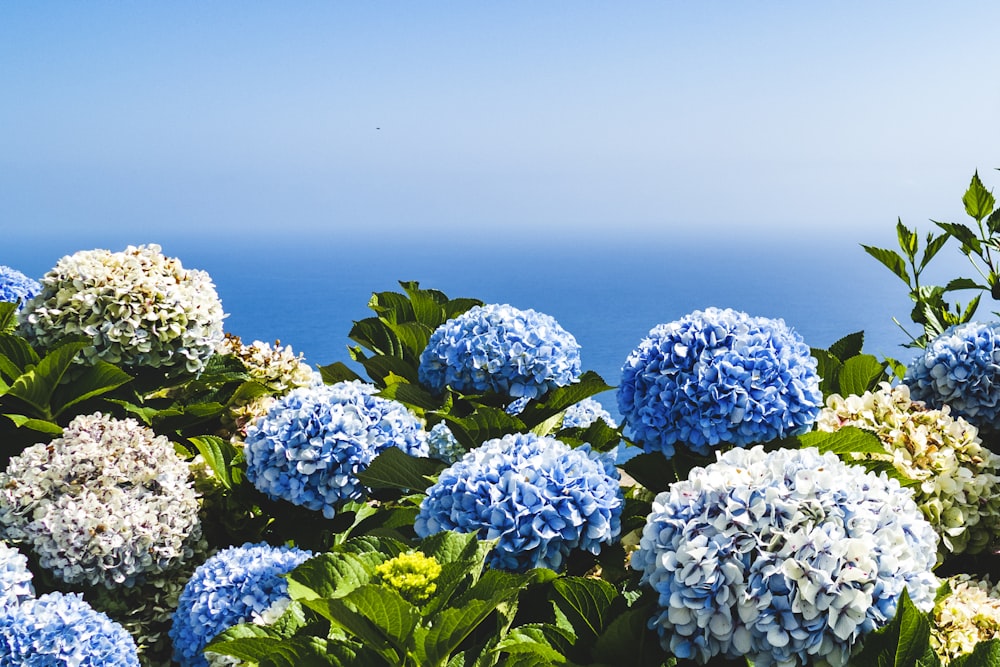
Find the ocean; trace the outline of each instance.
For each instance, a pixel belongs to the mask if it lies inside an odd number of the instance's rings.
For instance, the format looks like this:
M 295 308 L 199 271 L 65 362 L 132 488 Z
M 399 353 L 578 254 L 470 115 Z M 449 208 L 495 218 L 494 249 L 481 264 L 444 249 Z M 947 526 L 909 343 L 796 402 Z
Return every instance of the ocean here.
M 294 243 L 276 231 L 272 238 L 250 235 L 211 240 L 147 238 L 139 232 L 118 237 L 41 239 L 28 237 L 8 239 L 0 253 L 0 262 L 38 278 L 65 253 L 97 247 L 121 250 L 129 243 L 159 243 L 166 254 L 179 257 L 186 267 L 205 270 L 212 276 L 228 316 L 226 329 L 248 341 L 256 339 L 290 345 L 313 366 L 348 360 L 348 336 L 353 321 L 372 315 L 366 305 L 373 291 L 400 291 L 398 280 L 413 280 L 454 297 L 474 297 L 489 303 L 505 303 L 550 314 L 581 343 L 583 367 L 598 372 L 610 385 L 617 385 L 624 360 L 653 326 L 710 306 L 735 308 L 753 315 L 784 319 L 810 346 L 824 348 L 848 333 L 865 331 L 865 351 L 907 362 L 915 352 L 900 345 L 908 339 L 892 320 L 893 315 L 909 327 L 910 302 L 904 284 L 862 250 L 858 240 L 769 239 L 745 241 L 735 238 L 612 238 L 569 241 L 557 238 L 530 244 L 513 237 L 454 240 L 402 238 L 372 239 L 321 237 Z M 617 416 L 614 394 L 609 391 L 597 398 Z

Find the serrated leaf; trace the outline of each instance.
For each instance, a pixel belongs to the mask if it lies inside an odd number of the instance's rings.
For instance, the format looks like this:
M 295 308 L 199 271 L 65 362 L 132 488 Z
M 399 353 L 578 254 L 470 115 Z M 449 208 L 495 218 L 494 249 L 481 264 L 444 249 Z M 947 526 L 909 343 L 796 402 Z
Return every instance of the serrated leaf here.
M 356 359 L 362 365 L 373 382 L 381 387 L 390 384 L 386 379 L 394 375 L 402 377 L 412 384 L 419 384 L 417 367 L 405 359 L 389 355 L 377 355 L 369 357 Z
M 32 418 L 24 415 L 14 414 L 4 414 L 3 416 L 9 419 L 19 428 L 25 428 L 42 433 L 57 435 L 61 435 L 63 430 L 59 425 L 53 422 L 41 419 Z
M 645 488 L 654 493 L 665 491 L 673 482 L 677 481 L 676 470 L 668 459 L 659 452 L 639 454 L 620 466 L 623 470 Z
M 324 383 L 329 384 L 333 384 L 343 381 L 347 381 L 362 380 L 362 377 L 347 366 L 342 362 L 335 362 L 325 366 L 320 366 L 319 370 Z
M 340 552 L 325 552 L 314 556 L 300 564 L 288 574 L 288 593 L 291 598 L 301 600 L 339 597 L 369 582 L 372 578 L 371 565 L 357 554 Z M 378 560 L 382 561 L 382 556 L 378 553 Z
M 614 387 L 607 384 L 601 376 L 593 371 L 587 371 L 582 374 L 577 382 L 563 387 L 556 387 L 548 392 L 539 400 L 530 402 L 518 416 L 522 419 L 529 428 L 539 424 L 569 407 L 589 397 L 614 389 Z
M 831 432 L 823 431 L 814 431 L 798 436 L 802 447 L 814 447 L 823 452 L 832 452 L 838 455 L 849 454 L 885 454 L 885 447 L 874 433 L 854 426 L 844 426 L 836 431 Z
M 459 417 L 443 412 L 434 412 L 436 416 L 446 421 L 449 429 L 458 441 L 467 449 L 474 449 L 490 439 L 499 438 L 507 434 L 522 433 L 527 429 L 526 423 L 518 417 L 512 416 L 499 409 L 486 406 L 479 406 L 476 411 L 466 417 Z
M 440 564 L 456 562 L 478 562 L 480 567 L 484 561 L 486 553 L 494 546 L 497 540 L 483 541 L 478 539 L 475 533 L 461 533 L 453 531 L 442 531 L 423 538 L 420 543 L 420 549 L 426 556 L 435 558 Z
M 967 255 L 973 253 L 982 254 L 982 246 L 980 241 L 972 229 L 961 223 L 953 223 L 932 221 L 948 234 L 960 242 L 962 248 L 962 252 Z
M 52 350 L 31 370 L 24 373 L 11 384 L 8 394 L 23 401 L 38 411 L 40 416 L 48 418 L 53 417 L 50 404 L 53 394 L 78 353 L 89 344 L 81 342 L 67 342 Z
M 564 613 L 575 629 L 578 640 L 586 642 L 594 641 L 601 634 L 611 618 L 610 612 L 617 593 L 611 584 L 601 579 L 578 577 L 567 577 L 555 580 L 552 584 L 553 601 Z
M 928 233 L 927 238 L 927 244 L 919 266 L 917 271 L 922 271 L 947 242 L 950 237 L 946 232 L 936 236 L 932 233 Z
M 464 313 L 474 307 L 484 305 L 481 300 L 470 298 L 458 298 L 451 299 L 444 305 L 446 312 L 446 317 L 450 319 L 454 318 Z
M 496 645 L 493 650 L 498 653 L 506 653 L 511 655 L 526 654 L 536 656 L 542 660 L 542 664 L 565 664 L 567 660 L 565 655 L 559 650 L 553 646 L 546 631 L 541 626 L 522 626 L 513 629 L 502 639 Z M 628 653 L 617 656 L 617 660 L 621 660 Z
M 226 489 L 233 489 L 234 481 L 232 473 L 232 462 L 238 456 L 238 451 L 232 443 L 219 437 L 212 435 L 188 438 L 213 472 L 216 477 Z
M 386 323 L 377 318 L 368 318 L 355 322 L 349 334 L 349 338 L 359 343 L 376 354 L 402 358 L 406 350 L 396 335 Z
M 24 372 L 31 366 L 37 365 L 40 360 L 39 356 L 27 341 L 22 337 L 11 334 L 0 334 L 0 358 L 4 358 L 17 369 L 7 374 L 12 380 Z M 8 366 L 0 366 L 0 371 L 7 373 Z
M 366 469 L 358 472 L 357 476 L 360 482 L 371 488 L 390 488 L 422 491 L 432 485 L 436 477 L 447 465 L 435 459 L 414 457 L 394 446 L 385 449 L 376 456 Z
M 421 613 L 415 606 L 407 601 L 395 590 L 379 585 L 367 584 L 353 590 L 339 599 L 340 603 L 350 606 L 359 614 L 368 620 L 403 653 L 410 642 L 410 638 L 421 618 Z
M 901 219 L 897 220 L 897 238 L 900 247 L 912 263 L 917 252 L 918 242 L 918 238 L 916 233 L 910 230 L 902 224 Z
M 636 605 L 620 613 L 616 613 L 597 638 L 592 650 L 593 657 L 598 661 L 611 665 L 618 664 L 621 656 L 626 655 L 630 656 L 630 664 L 648 665 L 657 664 L 662 656 L 662 649 L 655 633 L 648 628 L 647 622 L 653 613 L 650 605 Z
M 969 188 L 963 196 L 962 200 L 967 214 L 978 222 L 981 221 L 992 213 L 995 205 L 995 200 L 992 194 L 986 189 L 978 175 L 977 170 L 971 180 Z
M 940 665 L 930 644 L 930 623 L 926 614 L 915 607 L 904 589 L 898 605 L 896 615 L 889 623 L 866 636 L 863 641 L 861 650 L 853 655 L 847 664 L 851 667 L 871 667 L 875 665 L 882 665 L 894 667 L 910 667 L 918 664 L 933 665 Z
M 842 362 L 854 356 L 861 354 L 864 341 L 864 331 L 859 331 L 844 336 L 832 344 L 828 349 L 829 353 Z
M 71 383 L 61 385 L 56 388 L 51 399 L 51 408 L 53 417 L 57 417 L 67 409 L 81 402 L 109 392 L 129 382 L 133 379 L 131 375 L 111 364 L 102 360 L 96 360 L 92 365 L 86 366 L 78 373 L 74 375 Z
M 379 392 L 380 396 L 401 402 L 408 406 L 417 408 L 421 410 L 437 410 L 442 408 L 442 399 L 433 395 L 421 386 L 407 382 L 398 382 L 390 385 Z
M 207 645 L 207 650 L 223 655 L 232 656 L 255 665 L 267 665 L 271 667 L 329 667 L 338 663 L 327 659 L 328 643 L 324 638 L 308 636 L 289 638 L 269 636 L 260 632 L 263 628 L 254 633 L 253 628 L 259 627 L 252 624 L 240 624 L 222 634 Z M 246 628 L 246 636 L 230 637 L 237 628 Z
M 853 394 L 859 396 L 877 387 L 878 383 L 887 379 L 881 362 L 874 355 L 860 354 L 847 359 L 844 363 L 838 374 L 840 393 L 845 396 Z
M 13 330 L 16 326 L 16 313 L 19 307 L 20 301 L 14 302 L 0 302 L 0 333 L 7 333 Z
M 906 268 L 904 259 L 897 253 L 890 250 L 862 244 L 862 248 L 870 255 L 880 262 L 901 279 L 909 286 L 911 286 L 911 280 Z
M 387 659 L 394 660 L 395 664 L 401 664 L 401 656 L 397 646 L 395 652 L 388 647 L 390 639 L 377 625 L 342 599 L 338 598 L 303 599 L 303 604 L 327 619 L 334 625 L 342 628 L 350 634 L 358 638 L 363 644 L 379 650 Z
M 408 351 L 410 355 L 403 355 L 408 359 L 418 359 L 423 350 L 426 348 L 433 330 L 420 322 L 410 321 L 405 322 L 387 324 Z
M 816 348 L 811 348 L 811 354 L 817 361 L 817 373 L 821 379 L 820 385 L 820 389 L 824 397 L 834 393 L 839 393 L 840 389 L 839 380 L 839 374 L 843 364 L 836 354 L 829 351 Z
M 378 314 L 379 318 L 391 323 L 414 321 L 414 313 L 412 305 L 409 299 L 406 295 L 390 291 L 372 293 L 367 306 Z
M 417 626 L 414 632 L 414 652 L 420 665 L 436 665 L 444 661 L 478 625 L 482 623 L 496 606 L 482 600 L 473 600 L 461 608 L 451 607 L 444 609 L 435 615 L 433 624 Z
M 957 278 L 948 282 L 944 289 L 946 291 L 953 291 L 967 289 L 980 289 L 984 290 L 989 288 L 987 286 L 976 283 L 974 280 L 967 278 Z

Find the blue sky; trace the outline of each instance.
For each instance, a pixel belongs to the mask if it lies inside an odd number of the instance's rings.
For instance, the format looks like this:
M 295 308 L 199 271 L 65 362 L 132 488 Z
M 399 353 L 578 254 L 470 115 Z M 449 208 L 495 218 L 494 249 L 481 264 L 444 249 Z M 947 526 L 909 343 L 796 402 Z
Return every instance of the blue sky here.
M 977 168 L 990 188 L 1000 181 L 1000 88 L 995 40 L 1000 4 L 992 2 L 386 2 L 181 2 L 166 3 L 52 2 L 0 3 L 0 225 L 32 235 L 199 235 L 300 236 L 381 232 L 475 239 L 544 232 L 593 236 L 691 235 L 719 231 L 733 238 L 836 232 L 889 238 L 896 216 L 913 225 L 961 217 L 960 195 Z

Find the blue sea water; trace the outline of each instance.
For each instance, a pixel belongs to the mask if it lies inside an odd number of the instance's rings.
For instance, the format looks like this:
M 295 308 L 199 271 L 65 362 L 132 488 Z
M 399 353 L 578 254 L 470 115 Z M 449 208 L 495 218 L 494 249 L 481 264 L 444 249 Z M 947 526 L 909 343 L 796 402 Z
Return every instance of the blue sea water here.
M 272 238 L 258 236 L 208 240 L 148 238 L 140 233 L 111 238 L 14 238 L 0 250 L 0 262 L 38 278 L 64 254 L 100 246 L 120 251 L 128 243 L 159 243 L 166 254 L 179 257 L 186 267 L 206 270 L 212 277 L 228 314 L 227 330 L 249 340 L 279 341 L 302 353 L 313 366 L 349 360 L 347 349 L 352 322 L 372 315 L 366 305 L 373 291 L 400 290 L 397 280 L 414 280 L 454 297 L 470 297 L 550 314 L 581 343 L 584 368 L 597 371 L 611 386 L 617 384 L 623 361 L 653 326 L 710 306 L 731 307 L 754 315 L 785 319 L 811 346 L 825 348 L 848 332 L 866 331 L 865 351 L 908 361 L 914 352 L 901 346 L 907 337 L 892 321 L 893 316 L 908 324 L 909 303 L 904 285 L 864 252 L 856 240 L 833 241 L 796 238 L 752 242 L 733 238 L 594 238 L 589 240 L 537 242 L 519 241 L 520 236 L 444 241 L 440 239 L 333 237 L 291 242 L 277 231 Z M 613 391 L 597 397 L 616 415 Z

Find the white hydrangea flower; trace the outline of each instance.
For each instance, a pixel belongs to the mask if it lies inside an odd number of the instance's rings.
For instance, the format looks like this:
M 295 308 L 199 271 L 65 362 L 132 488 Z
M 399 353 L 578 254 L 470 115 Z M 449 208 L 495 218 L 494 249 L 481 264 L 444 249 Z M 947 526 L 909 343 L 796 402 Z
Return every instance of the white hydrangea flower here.
M 1000 586 L 992 584 L 989 579 L 977 579 L 967 574 L 961 574 L 948 579 L 950 593 L 937 602 L 933 613 L 931 635 L 931 643 L 935 651 L 945 665 L 958 656 L 971 652 L 977 643 L 1000 638 Z
M 79 252 L 62 258 L 40 281 L 43 290 L 19 311 L 20 333 L 42 348 L 53 347 L 66 337 L 81 334 L 92 338 L 93 346 L 84 350 L 83 355 L 90 361 L 97 359 L 128 367 L 183 367 L 190 372 L 199 372 L 222 341 L 224 312 L 212 281 L 205 271 L 184 269 L 180 261 L 163 255 L 159 245 L 128 246 L 122 253 L 99 249 Z
M 239 358 L 246 367 L 251 378 L 263 385 L 273 394 L 282 395 L 295 388 L 308 386 L 323 382 L 318 373 L 305 362 L 303 353 L 295 354 L 290 345 L 282 346 L 278 340 L 273 345 L 257 340 L 248 345 L 243 343 L 239 337 L 231 334 L 227 334 L 218 349 L 219 354 L 231 354 Z
M 830 396 L 816 423 L 817 429 L 832 432 L 843 426 L 855 426 L 875 432 L 886 449 L 884 460 L 890 461 L 897 470 L 908 478 L 920 483 L 914 487 L 914 498 L 924 515 L 940 535 L 939 561 L 949 554 L 981 552 L 1000 535 L 1000 457 L 982 445 L 977 428 L 961 418 L 953 418 L 947 406 L 940 410 L 927 409 L 923 403 L 911 400 L 909 388 L 905 385 L 893 387 L 883 382 L 878 391 L 844 397 L 835 394 Z
M 0 475 L 0 537 L 32 550 L 41 564 L 66 583 L 108 587 L 133 586 L 145 577 L 165 572 L 190 559 L 201 536 L 198 499 L 188 466 L 177 454 L 169 440 L 131 419 L 119 420 L 99 414 L 77 416 L 54 441 L 31 446 L 10 460 L 7 470 Z

